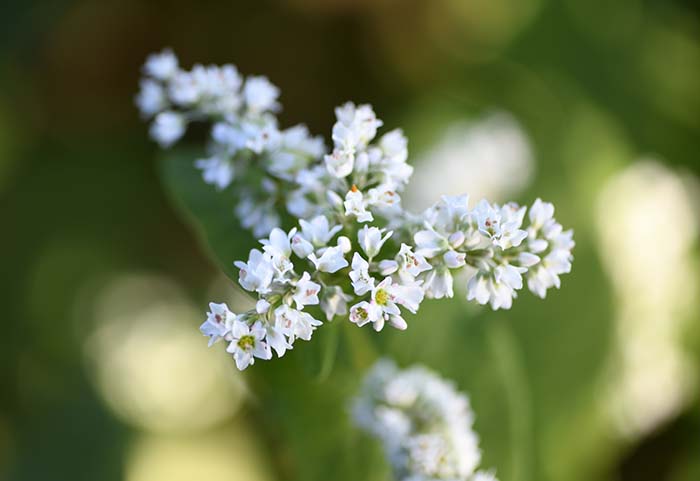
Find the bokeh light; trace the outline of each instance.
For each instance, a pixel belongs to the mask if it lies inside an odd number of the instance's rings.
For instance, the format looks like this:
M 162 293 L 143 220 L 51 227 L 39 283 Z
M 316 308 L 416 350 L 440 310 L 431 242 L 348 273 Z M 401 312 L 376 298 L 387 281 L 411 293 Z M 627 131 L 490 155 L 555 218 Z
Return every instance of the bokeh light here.
M 688 190 L 690 183 L 654 159 L 643 159 L 612 178 L 601 193 L 597 209 L 597 226 L 602 246 L 601 252 L 607 270 L 613 281 L 617 303 L 617 348 L 611 383 L 610 408 L 618 429 L 625 437 L 637 437 L 647 433 L 678 413 L 690 399 L 696 387 L 698 370 L 683 342 L 693 316 L 697 312 L 700 272 L 691 250 L 698 241 L 698 206 Z
M 246 388 L 240 376 L 232 369 L 225 353 L 216 354 L 208 350 L 196 327 L 201 314 L 187 301 L 183 292 L 169 281 L 156 277 L 127 275 L 112 281 L 96 300 L 96 329 L 87 341 L 86 350 L 90 366 L 94 370 L 96 384 L 105 401 L 115 413 L 131 424 L 152 431 L 183 431 L 206 428 L 219 423 L 234 414 L 245 396 Z

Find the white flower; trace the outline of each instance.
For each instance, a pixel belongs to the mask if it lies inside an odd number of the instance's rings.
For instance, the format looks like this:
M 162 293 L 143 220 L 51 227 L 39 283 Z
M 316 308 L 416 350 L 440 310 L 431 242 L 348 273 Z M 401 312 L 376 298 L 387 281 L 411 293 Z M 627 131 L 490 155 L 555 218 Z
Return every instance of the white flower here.
M 354 215 L 357 219 L 357 221 L 361 223 L 373 221 L 372 213 L 366 210 L 363 195 L 354 185 L 353 188 L 346 195 L 344 203 L 345 211 L 346 216 Z
M 292 297 L 296 304 L 297 309 L 301 310 L 306 305 L 315 305 L 319 304 L 318 294 L 321 288 L 320 285 L 310 280 L 310 276 L 308 272 L 304 272 L 301 278 L 297 283 Z
M 376 227 L 368 227 L 366 224 L 358 233 L 358 240 L 360 246 L 368 257 L 370 259 L 374 258 L 379 252 L 386 241 L 394 232 L 390 231 L 383 236 L 385 229 L 380 229 Z
M 448 241 L 434 230 L 429 229 L 419 231 L 414 234 L 414 240 L 416 247 L 416 252 L 421 255 L 430 258 L 434 257 L 449 247 Z
M 369 275 L 369 265 L 356 251 L 353 256 L 351 268 L 352 269 L 349 275 L 352 282 L 353 289 L 356 295 L 363 295 L 371 291 L 374 287 L 374 278 Z
M 382 125 L 382 121 L 376 118 L 375 114 L 370 105 L 361 105 L 356 107 L 353 103 L 348 102 L 335 110 L 338 121 L 334 127 L 333 136 L 333 140 L 339 144 L 351 144 L 355 146 L 364 147 L 376 136 L 377 129 Z M 340 123 L 344 129 L 336 128 Z M 336 130 L 341 131 L 336 134 Z
M 200 99 L 201 93 L 201 87 L 198 83 L 194 75 L 191 72 L 179 71 L 175 73 L 174 77 L 169 84 L 168 93 L 173 102 L 181 106 L 187 106 L 195 104 Z
M 511 309 L 513 298 L 517 295 L 514 288 L 507 283 L 507 279 L 514 280 L 513 278 L 502 277 L 499 281 L 481 274 L 476 274 L 468 281 L 468 287 L 467 300 L 475 300 L 480 304 L 490 303 L 492 310 L 503 309 Z
M 324 250 L 319 259 L 315 254 L 312 254 L 308 257 L 313 263 L 317 269 L 323 272 L 334 273 L 343 268 L 348 266 L 348 262 L 344 257 L 342 247 L 334 246 L 336 247 L 329 247 Z
M 232 354 L 239 370 L 244 370 L 250 365 L 254 364 L 254 358 L 267 360 L 271 358 L 271 351 L 268 345 L 263 341 L 267 332 L 259 321 L 249 327 L 245 322 L 237 321 L 232 324 L 231 333 L 232 339 L 226 351 Z
M 289 339 L 292 341 L 297 338 L 307 341 L 311 339 L 312 334 L 316 327 L 322 325 L 322 322 L 314 318 L 306 312 L 296 311 L 298 314 L 292 326 L 292 331 Z
M 370 303 L 366 301 L 363 301 L 354 305 L 350 308 L 349 320 L 357 325 L 361 327 L 368 323 L 377 323 L 381 322 L 383 326 L 382 308 L 375 303 Z
M 149 55 L 144 65 L 144 73 L 159 80 L 168 80 L 178 71 L 178 61 L 172 50 L 166 49 L 159 53 Z
M 393 164 L 398 164 L 405 163 L 408 157 L 407 144 L 407 140 L 401 129 L 395 129 L 381 136 L 379 144 L 386 159 Z
M 273 228 L 269 235 L 269 239 L 264 239 L 260 241 L 263 245 L 263 250 L 269 257 L 276 274 L 276 278 L 280 280 L 284 280 L 284 275 L 293 269 L 293 265 L 290 260 L 291 253 L 290 236 L 294 236 L 295 228 L 288 234 L 278 228 Z
M 325 164 L 326 168 L 330 174 L 337 178 L 343 178 L 348 176 L 353 170 L 355 158 L 353 152 L 347 152 L 336 149 L 330 154 L 324 156 Z
M 453 277 L 449 270 L 444 266 L 438 266 L 427 272 L 424 281 L 423 286 L 426 296 L 433 299 L 450 298 L 454 296 L 453 285 Z
M 234 176 L 234 169 L 233 164 L 227 159 L 216 155 L 208 158 L 195 160 L 195 168 L 202 170 L 202 177 L 206 183 L 214 185 L 218 190 L 222 190 L 229 186 L 233 180 Z
M 466 254 L 458 252 L 453 250 L 448 250 L 443 256 L 443 260 L 446 266 L 452 269 L 460 268 L 465 265 Z
M 554 211 L 554 207 L 552 203 L 544 202 L 539 198 L 537 198 L 529 210 L 529 216 L 531 223 L 531 228 L 536 230 L 541 228 L 553 217 Z
M 257 77 L 248 77 L 243 88 L 243 93 L 247 107 L 251 112 L 258 113 L 266 111 L 273 111 L 278 109 L 278 105 L 276 101 L 279 95 L 279 89 L 268 81 L 267 77 L 259 76 Z
M 299 235 L 301 239 L 303 239 L 311 243 L 315 248 L 326 246 L 330 241 L 342 228 L 342 226 L 335 226 L 331 227 L 328 218 L 322 215 L 314 218 L 310 221 L 307 221 L 301 218 L 299 221 L 302 231 Z M 307 256 L 299 256 L 303 258 Z
M 266 330 L 266 341 L 270 348 L 276 352 L 278 358 L 283 357 L 287 350 L 291 350 L 293 347 L 288 340 L 289 330 L 284 327 L 284 325 L 280 319 L 280 317 L 276 317 L 273 323 L 268 323 L 265 328 Z
M 416 253 L 414 253 L 411 246 L 402 243 L 397 257 L 399 261 L 398 266 L 402 274 L 402 278 L 406 278 L 405 274 L 408 274 L 408 278 L 411 280 L 415 278 L 423 272 L 429 271 L 432 268 L 423 255 Z
M 232 323 L 237 316 L 231 312 L 226 304 L 209 303 L 209 310 L 206 321 L 200 326 L 200 330 L 204 335 L 209 337 L 209 346 L 210 346 L 222 339 L 230 329 Z
M 329 286 L 324 288 L 321 294 L 320 306 L 328 321 L 332 320 L 337 315 L 343 315 L 348 312 L 347 305 L 348 301 L 352 300 L 353 297 L 344 293 L 341 287 L 337 286 Z
M 164 90 L 161 84 L 150 79 L 143 79 L 140 83 L 140 90 L 136 98 L 136 103 L 140 111 L 145 117 L 149 117 L 161 111 L 167 107 L 167 98 Z
M 163 147 L 169 147 L 182 137 L 185 131 L 186 125 L 186 121 L 182 115 L 171 111 L 166 111 L 158 114 L 151 125 L 150 132 L 151 137 Z
M 525 230 L 520 229 L 526 211 L 526 207 L 520 207 L 514 203 L 508 203 L 500 208 L 501 228 L 500 237 L 493 242 L 503 249 L 507 249 L 511 247 L 517 247 L 528 235 Z
M 243 288 L 249 291 L 255 291 L 262 294 L 269 291 L 269 287 L 272 281 L 274 273 L 274 268 L 268 257 L 258 250 L 253 248 L 250 252 L 248 263 L 244 263 L 238 260 L 233 264 L 240 269 L 239 276 L 239 282 Z
M 477 471 L 481 458 L 477 435 L 473 429 L 474 415 L 467 396 L 456 391 L 453 384 L 420 366 L 416 366 L 403 370 L 398 369 L 394 363 L 386 360 L 379 360 L 364 379 L 362 391 L 355 401 L 352 409 L 354 421 L 361 427 L 381 440 L 387 457 L 394 471 L 394 478 L 404 481 L 435 481 L 439 480 L 462 481 L 494 481 L 489 472 Z

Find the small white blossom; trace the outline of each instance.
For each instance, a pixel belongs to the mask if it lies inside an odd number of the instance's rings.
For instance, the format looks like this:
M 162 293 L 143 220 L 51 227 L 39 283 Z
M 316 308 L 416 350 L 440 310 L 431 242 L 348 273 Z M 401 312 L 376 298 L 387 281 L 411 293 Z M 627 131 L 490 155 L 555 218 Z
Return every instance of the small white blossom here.
M 346 217 L 351 215 L 356 217 L 357 221 L 361 223 L 374 221 L 372 213 L 366 210 L 363 194 L 355 188 L 347 192 L 344 203 Z
M 135 100 L 139 109 L 146 118 L 150 117 L 167 108 L 168 104 L 167 97 L 164 89 L 160 83 L 149 79 L 143 79 L 140 83 L 141 88 Z
M 218 190 L 222 190 L 229 186 L 233 180 L 234 176 L 234 168 L 232 163 L 227 159 L 215 155 L 211 157 L 203 159 L 199 159 L 195 161 L 195 167 L 201 170 L 203 179 L 206 183 L 214 185 Z
M 268 81 L 267 77 L 249 77 L 246 81 L 243 89 L 243 93 L 247 108 L 251 111 L 257 113 L 268 111 L 273 111 L 278 109 L 278 105 L 276 101 L 279 95 L 279 89 Z
M 239 370 L 243 370 L 254 363 L 254 358 L 258 358 L 266 360 L 271 358 L 271 351 L 269 347 L 263 340 L 265 338 L 266 332 L 261 323 L 257 322 L 252 326 L 248 326 L 245 322 L 237 321 L 232 324 L 231 333 L 232 339 L 226 351 L 232 354 Z
M 310 280 L 310 276 L 308 272 L 304 272 L 301 279 L 297 283 L 294 293 L 292 297 L 298 309 L 302 310 L 305 305 L 315 305 L 319 304 L 318 292 L 319 293 L 321 289 L 320 285 Z
M 374 258 L 379 252 L 386 241 L 393 233 L 391 230 L 384 235 L 384 231 L 376 227 L 368 227 L 366 224 L 358 233 L 358 237 L 359 245 L 370 259 Z
M 171 111 L 166 111 L 158 114 L 152 123 L 150 131 L 151 137 L 163 147 L 169 147 L 182 137 L 185 132 L 186 126 L 186 121 L 182 115 Z
M 258 249 L 251 250 L 248 262 L 245 263 L 238 261 L 233 264 L 240 269 L 239 274 L 239 282 L 243 288 L 249 291 L 255 291 L 261 293 L 267 292 L 272 281 L 274 273 L 274 268 L 268 257 L 267 257 Z
M 149 55 L 144 65 L 143 69 L 145 74 L 159 80 L 168 80 L 178 71 L 178 61 L 171 49 L 166 49 L 159 53 Z
M 374 278 L 369 273 L 369 263 L 365 260 L 356 252 L 353 256 L 351 267 L 352 269 L 349 275 L 352 282 L 353 289 L 356 295 L 362 295 L 371 291 L 374 287 Z
M 232 323 L 236 319 L 236 315 L 231 312 L 226 304 L 209 303 L 209 310 L 206 321 L 200 326 L 200 330 L 204 335 L 209 337 L 209 347 L 223 338 L 230 331 Z
M 341 247 L 336 246 L 334 247 L 329 247 L 324 250 L 322 255 L 318 257 L 314 254 L 310 254 L 309 258 L 318 270 L 323 272 L 334 273 L 343 268 L 348 266 L 348 262 L 344 257 L 343 251 Z

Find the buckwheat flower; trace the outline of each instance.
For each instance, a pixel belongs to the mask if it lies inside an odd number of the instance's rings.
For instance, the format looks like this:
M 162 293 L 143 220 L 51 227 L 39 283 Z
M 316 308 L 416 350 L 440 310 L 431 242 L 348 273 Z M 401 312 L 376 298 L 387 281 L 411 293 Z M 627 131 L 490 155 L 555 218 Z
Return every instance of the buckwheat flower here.
M 317 327 L 322 325 L 323 323 L 306 312 L 297 311 L 298 315 L 295 321 L 292 325 L 292 331 L 290 337 L 290 342 L 292 342 L 298 338 L 306 341 L 310 340 L 313 332 Z
M 217 155 L 206 158 L 195 160 L 195 167 L 202 171 L 202 177 L 205 183 L 214 185 L 218 190 L 222 190 L 229 186 L 233 180 L 235 171 L 232 163 L 227 159 Z
M 369 263 L 360 256 L 356 251 L 353 256 L 351 267 L 352 269 L 349 275 L 351 279 L 353 289 L 356 295 L 363 295 L 371 291 L 374 287 L 374 278 L 369 273 Z
M 298 281 L 292 297 L 296 305 L 297 309 L 302 310 L 305 305 L 315 305 L 319 304 L 318 294 L 321 289 L 320 285 L 310 280 L 310 276 L 308 272 L 304 272 L 300 280 Z
M 269 257 L 269 259 L 275 271 L 275 277 L 279 280 L 283 280 L 286 273 L 293 269 L 293 265 L 290 259 L 292 251 L 290 241 L 290 235 L 293 236 L 295 232 L 295 228 L 288 234 L 281 229 L 276 227 L 271 231 L 268 239 L 263 239 L 260 241 L 263 245 L 263 250 Z
M 501 207 L 500 212 L 500 229 L 499 238 L 494 241 L 494 244 L 504 249 L 508 249 L 511 247 L 517 247 L 528 235 L 525 230 L 520 229 L 526 211 L 526 207 L 520 207 L 513 203 L 508 203 Z
M 473 428 L 474 416 L 467 396 L 457 391 L 452 383 L 439 377 L 434 373 L 418 365 L 401 371 L 392 361 L 379 360 L 366 376 L 361 392 L 354 402 L 352 408 L 353 419 L 357 425 L 380 440 L 393 471 L 395 479 L 403 481 L 495 481 L 492 472 L 477 470 L 481 461 L 478 437 Z
M 293 347 L 288 338 L 292 332 L 290 328 L 280 316 L 276 316 L 271 324 L 267 322 L 265 339 L 270 348 L 276 352 L 278 358 L 283 357 L 287 350 L 291 350 Z
M 424 256 L 413 252 L 413 248 L 406 244 L 402 243 L 400 250 L 397 256 L 398 262 L 399 273 L 404 275 L 401 277 L 406 278 L 405 274 L 407 274 L 409 279 L 414 279 L 421 273 L 431 270 L 432 268 Z
M 240 269 L 239 274 L 239 282 L 242 287 L 249 291 L 255 291 L 262 294 L 268 292 L 274 275 L 274 268 L 269 258 L 264 255 L 261 251 L 254 249 L 250 251 L 248 263 L 237 261 L 233 264 Z
M 241 199 L 235 209 L 235 212 L 243 228 L 251 230 L 254 236 L 259 237 L 267 236 L 274 228 L 280 226 L 280 217 L 275 210 L 274 203 L 268 200 L 267 202 L 261 202 L 254 198 L 242 193 Z
M 449 270 L 446 266 L 439 265 L 427 272 L 423 282 L 423 286 L 426 296 L 434 299 L 451 298 L 454 296 L 453 283 L 453 277 Z
M 495 308 L 509 308 L 526 278 L 529 289 L 543 298 L 548 288 L 560 286 L 559 276 L 571 270 L 573 238 L 553 217 L 554 207 L 537 199 L 525 220 L 526 208 L 513 203 L 492 204 L 485 200 L 470 208 L 467 196 L 445 196 L 420 215 L 403 210 L 400 198 L 414 169 L 407 162 L 407 140 L 399 128 L 376 137 L 382 123 L 369 105 L 344 104 L 335 110 L 336 121 L 331 130 L 332 150 L 328 155 L 322 138 L 312 136 L 304 125 L 280 128 L 277 117 L 279 90 L 264 77 L 242 77 L 234 66 L 195 65 L 189 70 L 180 69 L 171 51 L 148 57 L 136 102 L 145 118 L 152 118 L 151 135 L 164 148 L 176 143 L 184 134 L 189 122 L 203 123 L 208 127 L 207 157 L 192 160 L 205 182 L 217 190 L 228 189 L 237 201 L 231 207 L 242 228 L 251 231 L 262 243 L 262 250 L 252 249 L 246 262 L 236 261 L 241 287 L 257 295 L 257 308 L 233 317 L 222 325 L 211 311 L 201 329 L 212 341 L 233 339 L 233 321 L 260 327 L 259 344 L 281 357 L 297 338 L 307 340 L 321 323 L 303 309 L 319 303 L 327 319 L 349 312 L 350 321 L 362 325 L 370 323 L 379 331 L 387 324 L 401 330 L 407 328 L 402 309 L 415 313 L 424 297 L 439 298 L 453 296 L 453 271 L 465 270 L 471 274 L 467 288 L 469 298 Z M 299 221 L 299 230 L 281 230 L 281 223 L 289 214 Z M 379 219 L 383 228 L 366 226 L 358 230 L 352 219 L 361 224 Z M 248 366 L 245 350 L 233 347 L 242 365 Z M 352 293 L 342 291 L 350 279 Z M 350 269 L 345 255 L 352 253 Z
M 396 209 L 400 203 L 400 197 L 395 190 L 393 186 L 387 183 L 384 183 L 376 187 L 369 189 L 367 197 L 367 203 L 372 206 L 385 211 Z
M 468 289 L 467 300 L 475 300 L 480 304 L 490 303 L 492 310 L 502 309 L 510 309 L 512 305 L 512 300 L 517 295 L 513 287 L 504 282 L 500 282 L 489 276 L 477 274 L 470 279 L 467 287 Z
M 353 151 L 344 151 L 337 149 L 330 154 L 324 157 L 326 168 L 330 174 L 337 178 L 342 178 L 346 177 L 352 173 L 354 166 L 355 159 Z
M 361 327 L 369 323 L 381 323 L 382 327 L 384 322 L 382 307 L 373 302 L 363 301 L 354 305 L 350 308 L 349 321 Z
M 259 113 L 265 111 L 273 111 L 278 109 L 277 99 L 279 95 L 279 89 L 275 86 L 264 76 L 250 77 L 246 80 L 243 90 L 243 93 L 248 110 L 255 113 Z
M 331 321 L 336 316 L 341 316 L 348 313 L 347 303 L 353 299 L 353 297 L 343 292 L 342 288 L 338 286 L 328 286 L 323 289 L 321 293 L 320 307 L 326 316 L 327 321 Z
M 374 258 L 379 252 L 386 241 L 393 233 L 393 231 L 389 231 L 384 236 L 385 229 L 380 229 L 376 227 L 368 227 L 366 224 L 358 233 L 358 237 L 359 245 L 368 257 L 370 259 Z
M 231 325 L 236 318 L 236 315 L 231 312 L 226 304 L 209 303 L 209 310 L 206 321 L 200 326 L 200 330 L 204 335 L 209 337 L 209 346 L 210 346 L 222 339 L 231 328 Z
M 382 319 L 375 321 L 375 330 L 380 331 L 384 325 L 384 320 L 388 320 L 391 316 L 400 316 L 399 304 L 415 314 L 425 294 L 422 289 L 416 285 L 408 285 L 394 284 L 391 278 L 387 277 L 374 288 L 371 292 L 371 297 L 372 303 L 380 307 L 383 315 Z
M 263 340 L 265 338 L 266 332 L 260 322 L 257 322 L 251 326 L 242 321 L 237 321 L 232 324 L 231 333 L 232 339 L 226 350 L 233 355 L 236 365 L 239 370 L 243 370 L 254 363 L 255 358 L 267 360 L 271 358 L 271 351 L 269 347 Z
M 299 238 L 307 241 L 317 248 L 326 246 L 330 241 L 342 228 L 342 226 L 331 226 L 327 217 L 322 215 L 314 218 L 309 221 L 302 219 L 299 220 L 299 224 L 302 232 L 293 238 Z M 299 256 L 303 258 L 307 256 Z
M 376 135 L 377 129 L 384 123 L 377 118 L 371 106 L 367 104 L 356 106 L 351 102 L 348 102 L 335 110 L 338 122 L 345 126 L 353 132 L 353 136 L 357 145 L 362 146 L 366 146 Z
M 143 68 L 145 74 L 160 80 L 168 80 L 178 71 L 178 61 L 172 50 L 166 49 L 159 53 L 153 54 L 148 56 Z
M 343 268 L 348 266 L 348 262 L 344 257 L 343 251 L 341 247 L 335 246 L 326 248 L 320 258 L 313 254 L 308 257 L 313 263 L 318 270 L 323 272 L 334 273 Z
M 344 203 L 345 211 L 345 216 L 355 216 L 359 223 L 369 222 L 374 220 L 372 213 L 366 210 L 365 202 L 362 193 L 354 186 L 346 195 Z
M 171 111 L 166 111 L 158 114 L 155 118 L 151 126 L 150 131 L 151 137 L 163 147 L 169 147 L 182 137 L 185 132 L 186 122 L 182 115 Z
M 202 93 L 200 84 L 197 81 L 195 77 L 191 72 L 181 71 L 177 71 L 168 86 L 168 93 L 171 100 L 177 105 L 185 107 L 196 104 L 200 99 Z
M 442 235 L 431 229 L 427 229 L 416 232 L 414 236 L 414 240 L 418 254 L 427 258 L 432 258 L 449 246 L 448 240 Z
M 448 250 L 443 256 L 443 260 L 446 266 L 452 269 L 460 268 L 466 264 L 466 253 L 462 253 L 452 250 Z
M 137 106 L 145 118 L 148 118 L 168 107 L 167 96 L 161 84 L 151 79 L 142 79 L 140 83 L 140 90 L 135 99 Z
M 400 164 L 405 163 L 408 157 L 407 140 L 401 129 L 395 129 L 382 136 L 379 142 L 379 145 L 384 155 L 384 158 L 392 164 Z

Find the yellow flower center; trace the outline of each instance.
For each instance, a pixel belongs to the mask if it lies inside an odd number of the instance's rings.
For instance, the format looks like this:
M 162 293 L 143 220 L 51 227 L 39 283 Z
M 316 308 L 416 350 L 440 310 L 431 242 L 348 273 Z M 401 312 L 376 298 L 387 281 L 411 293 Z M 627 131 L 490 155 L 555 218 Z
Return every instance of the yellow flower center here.
M 375 300 L 377 304 L 382 305 L 386 305 L 389 299 L 389 295 L 386 290 L 382 289 L 380 289 L 376 292 L 375 296 Z
M 244 350 L 248 350 L 252 348 L 255 342 L 255 340 L 254 336 L 249 335 L 245 335 L 240 338 L 237 343 L 240 348 Z

